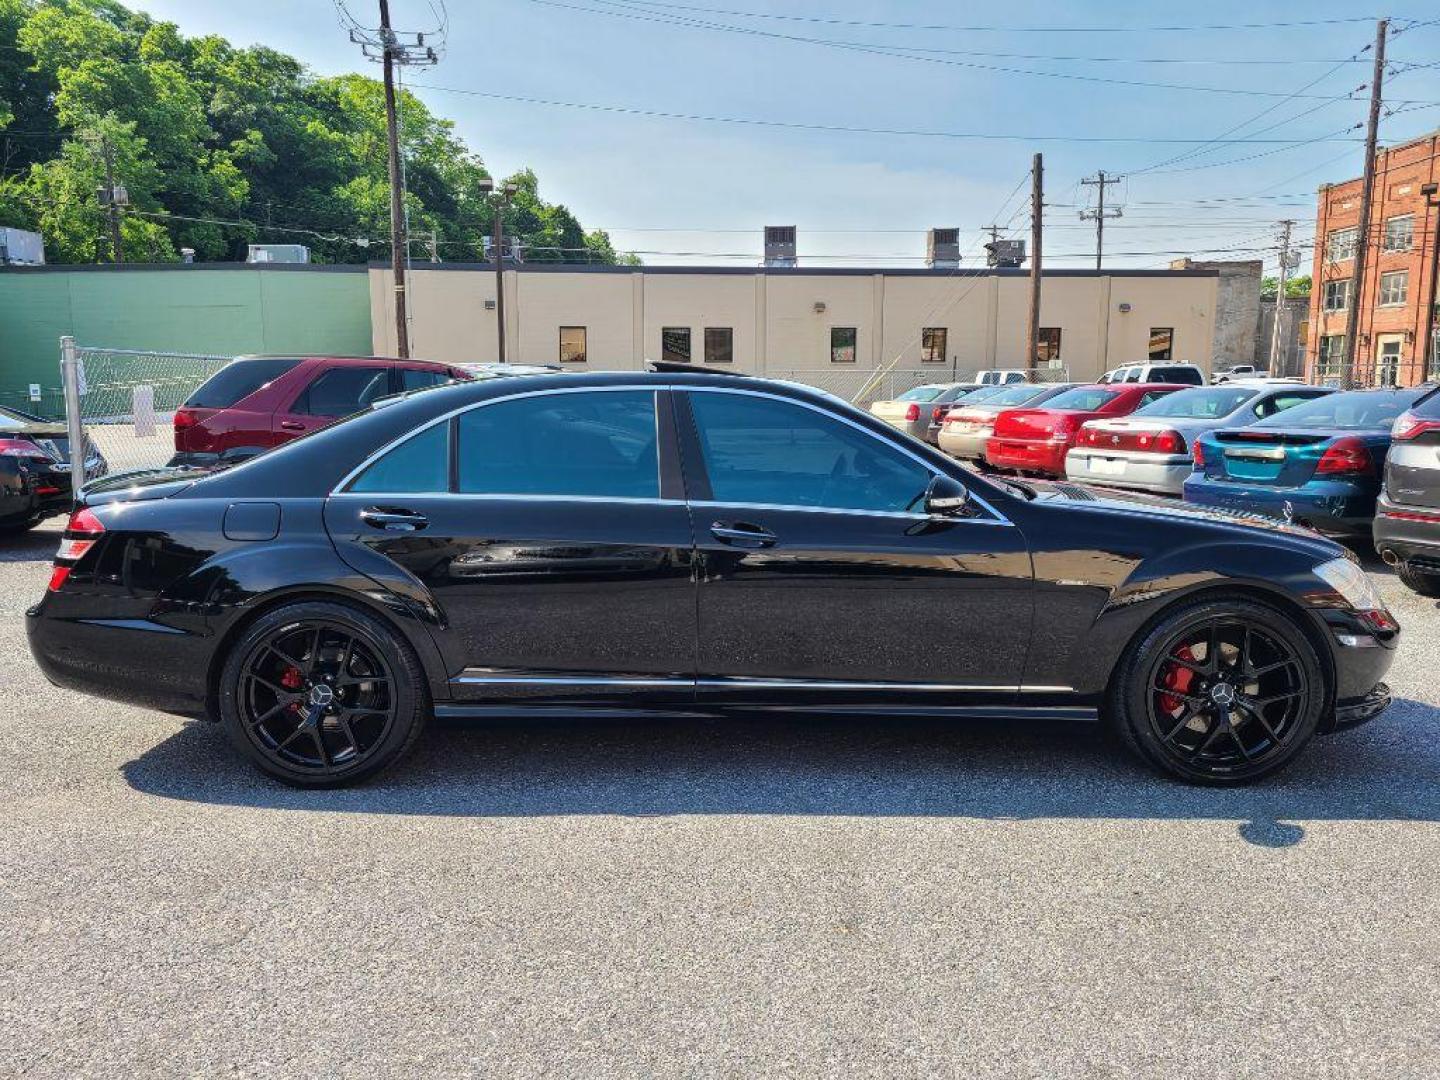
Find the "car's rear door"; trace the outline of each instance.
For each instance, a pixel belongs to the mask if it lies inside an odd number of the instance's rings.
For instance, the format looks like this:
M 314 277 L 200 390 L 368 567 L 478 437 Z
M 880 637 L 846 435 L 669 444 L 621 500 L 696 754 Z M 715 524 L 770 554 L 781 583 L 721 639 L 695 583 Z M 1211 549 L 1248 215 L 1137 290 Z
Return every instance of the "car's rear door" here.
M 277 441 L 284 441 L 327 426 L 339 419 L 362 410 L 378 399 L 395 392 L 394 376 L 389 366 L 372 363 L 352 363 L 335 361 L 316 366 L 312 379 L 287 403 L 271 417 Z
M 535 391 L 485 402 L 433 426 L 379 456 L 327 501 L 326 523 L 343 558 L 376 578 L 399 571 L 436 610 L 435 636 L 446 663 L 455 700 L 476 703 L 650 702 L 669 705 L 694 701 L 695 613 L 692 534 L 680 479 L 668 391 L 651 385 Z
M 698 655 L 700 698 L 725 703 L 791 701 L 808 704 L 959 704 L 1014 700 L 1032 633 L 1032 573 L 1025 537 L 1000 514 L 977 502 L 972 516 L 934 519 L 923 512 L 924 491 L 937 470 L 911 451 L 852 420 L 810 404 L 764 392 L 689 387 L 677 410 L 698 553 Z

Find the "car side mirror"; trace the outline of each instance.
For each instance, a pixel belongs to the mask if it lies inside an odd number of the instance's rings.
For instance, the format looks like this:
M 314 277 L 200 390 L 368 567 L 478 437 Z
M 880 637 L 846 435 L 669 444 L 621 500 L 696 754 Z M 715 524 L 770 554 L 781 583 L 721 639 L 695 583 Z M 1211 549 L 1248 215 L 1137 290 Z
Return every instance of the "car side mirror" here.
M 932 478 L 926 489 L 924 507 L 927 514 L 938 517 L 954 517 L 963 514 L 969 505 L 971 497 L 969 490 L 957 480 L 947 475 L 938 474 Z

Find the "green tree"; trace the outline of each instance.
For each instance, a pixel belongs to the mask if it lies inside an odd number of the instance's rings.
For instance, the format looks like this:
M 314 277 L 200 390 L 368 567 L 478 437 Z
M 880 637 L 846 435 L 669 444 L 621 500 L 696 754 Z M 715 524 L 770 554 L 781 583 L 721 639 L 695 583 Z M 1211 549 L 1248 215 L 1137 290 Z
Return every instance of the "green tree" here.
M 1287 279 L 1286 285 L 1286 298 L 1296 298 L 1309 296 L 1311 289 L 1311 279 L 1309 275 Z M 1261 281 L 1261 297 L 1272 299 L 1276 296 L 1278 289 L 1278 276 L 1264 276 Z

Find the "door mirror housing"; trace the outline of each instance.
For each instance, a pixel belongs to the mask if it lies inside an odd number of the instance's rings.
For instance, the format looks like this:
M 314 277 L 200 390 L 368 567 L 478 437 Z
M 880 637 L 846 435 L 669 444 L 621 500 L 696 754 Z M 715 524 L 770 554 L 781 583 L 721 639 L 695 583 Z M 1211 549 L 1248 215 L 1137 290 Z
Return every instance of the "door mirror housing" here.
M 937 474 L 930 482 L 925 492 L 924 509 L 927 514 L 937 517 L 954 517 L 963 515 L 970 505 L 971 495 L 968 489 L 957 480 L 947 475 Z

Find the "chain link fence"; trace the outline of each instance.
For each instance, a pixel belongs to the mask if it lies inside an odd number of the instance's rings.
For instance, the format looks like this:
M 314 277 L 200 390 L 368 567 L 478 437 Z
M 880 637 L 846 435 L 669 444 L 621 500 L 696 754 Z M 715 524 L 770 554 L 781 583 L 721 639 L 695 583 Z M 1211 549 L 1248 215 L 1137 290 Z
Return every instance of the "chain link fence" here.
M 61 338 L 62 395 L 73 404 L 60 411 L 66 416 L 72 444 L 83 430 L 84 442 L 102 456 L 107 474 L 163 468 L 174 454 L 173 413 L 200 385 L 234 358 L 210 355 L 110 349 L 77 345 L 71 338 Z
M 892 400 L 907 391 L 924 384 L 977 381 L 975 369 L 957 370 L 947 365 L 934 364 L 920 367 L 878 369 L 835 365 L 827 368 L 772 369 L 765 371 L 765 377 L 808 385 L 864 407 L 878 400 Z M 1025 369 L 1026 379 L 1031 382 L 1046 383 L 1069 381 L 1068 368 L 1047 366 Z

